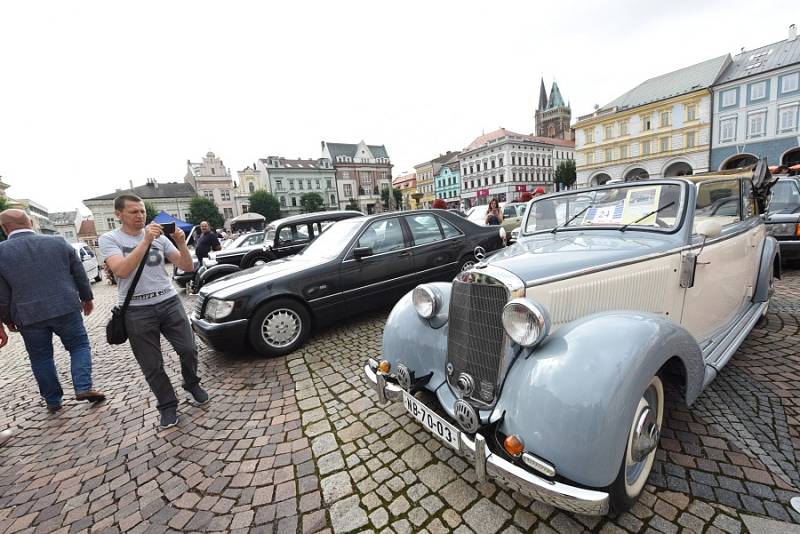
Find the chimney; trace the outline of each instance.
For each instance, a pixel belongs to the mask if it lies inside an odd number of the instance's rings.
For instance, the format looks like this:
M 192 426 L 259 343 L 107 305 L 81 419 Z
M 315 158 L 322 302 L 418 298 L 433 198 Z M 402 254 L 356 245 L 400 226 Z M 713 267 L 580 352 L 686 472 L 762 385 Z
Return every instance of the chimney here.
M 792 41 L 796 39 L 797 35 L 796 29 L 796 25 L 792 23 L 789 27 L 788 36 L 788 41 Z
M 129 180 L 129 186 L 132 191 L 134 189 L 133 185 L 132 180 Z
M 158 187 L 158 183 L 156 179 L 154 178 L 152 179 L 154 188 L 157 189 Z

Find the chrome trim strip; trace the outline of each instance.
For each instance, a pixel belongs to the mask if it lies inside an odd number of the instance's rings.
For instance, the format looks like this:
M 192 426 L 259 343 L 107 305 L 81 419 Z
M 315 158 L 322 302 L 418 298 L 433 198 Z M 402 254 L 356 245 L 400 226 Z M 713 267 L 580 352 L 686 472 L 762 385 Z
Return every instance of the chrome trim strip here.
M 418 271 L 405 275 L 387 280 L 385 280 L 364 286 L 353 289 L 349 289 L 338 294 L 342 295 L 346 295 L 350 293 L 372 287 L 378 286 L 382 284 L 420 275 L 436 270 L 452 266 L 457 265 L 457 262 L 452 262 L 450 263 L 441 265 L 434 268 L 427 269 L 422 271 Z M 319 298 L 325 298 L 324 296 Z
M 609 509 L 609 495 L 605 492 L 582 488 L 544 479 L 509 462 L 487 450 L 484 437 L 477 434 L 474 441 L 462 431 L 459 435 L 459 452 L 473 461 L 476 468 L 476 479 L 479 474 L 479 469 L 483 469 L 485 478 L 497 480 L 513 490 L 517 490 L 537 500 L 571 512 L 592 515 L 605 515 Z M 385 397 L 390 400 L 396 400 L 402 398 L 402 389 L 394 384 L 386 383 L 384 391 Z M 375 360 L 370 358 L 364 365 L 364 371 L 368 384 L 377 391 L 377 377 L 370 367 L 370 360 L 376 364 Z
M 711 349 L 706 358 L 707 364 L 712 366 L 719 371 L 727 364 L 733 355 L 758 321 L 768 305 L 767 301 L 750 306 L 740 319 L 733 323 L 731 327 L 721 340 L 706 348 Z

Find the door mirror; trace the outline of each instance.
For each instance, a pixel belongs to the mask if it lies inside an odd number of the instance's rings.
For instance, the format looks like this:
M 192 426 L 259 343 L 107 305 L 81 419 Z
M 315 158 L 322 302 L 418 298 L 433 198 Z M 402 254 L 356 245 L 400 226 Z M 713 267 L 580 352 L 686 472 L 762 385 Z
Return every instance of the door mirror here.
M 717 237 L 721 235 L 722 231 L 722 226 L 718 220 L 708 219 L 699 223 L 696 228 L 696 233 L 700 235 L 704 236 L 705 239 L 712 239 Z
M 366 257 L 373 255 L 373 251 L 371 247 L 356 247 L 354 250 L 354 255 L 355 259 L 359 260 Z

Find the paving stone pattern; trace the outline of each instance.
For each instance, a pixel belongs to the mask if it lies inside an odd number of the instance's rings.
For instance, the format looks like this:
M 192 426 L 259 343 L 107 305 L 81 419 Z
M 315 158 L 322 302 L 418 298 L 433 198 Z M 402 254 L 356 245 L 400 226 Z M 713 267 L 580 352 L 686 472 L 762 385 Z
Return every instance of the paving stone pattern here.
M 40 400 L 18 334 L 0 352 L 0 427 L 17 426 L 17 435 L 0 450 L 0 532 L 260 532 L 273 533 L 350 532 L 422 533 L 607 532 L 762 532 L 795 528 L 800 519 L 787 502 L 800 492 L 798 418 L 800 414 L 800 310 L 795 306 L 800 294 L 800 271 L 790 269 L 778 284 L 769 315 L 756 327 L 728 366 L 690 409 L 679 402 L 677 392 L 670 395 L 657 462 L 642 499 L 627 513 L 613 519 L 581 516 L 563 512 L 491 483 L 477 483 L 471 467 L 412 420 L 399 403 L 380 409 L 360 373 L 364 357 L 379 354 L 386 311 L 318 332 L 303 349 L 284 358 L 265 359 L 250 355 L 221 355 L 201 346 L 200 374 L 213 399 L 205 408 L 181 403 L 179 426 L 159 432 L 154 401 L 127 345 L 113 348 L 104 343 L 104 326 L 116 288 L 96 283 L 96 312 L 86 321 L 95 346 L 95 384 L 109 394 L 109 401 L 95 407 L 74 401 L 66 357 L 58 343 L 58 365 L 65 392 L 65 407 L 59 414 L 48 414 Z M 181 398 L 179 364 L 166 342 L 166 367 Z

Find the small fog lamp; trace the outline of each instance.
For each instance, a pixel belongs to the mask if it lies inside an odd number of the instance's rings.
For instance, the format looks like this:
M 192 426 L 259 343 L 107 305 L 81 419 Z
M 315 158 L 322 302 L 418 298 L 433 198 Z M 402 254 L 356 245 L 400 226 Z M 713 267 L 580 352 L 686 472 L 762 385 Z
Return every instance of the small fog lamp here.
M 505 438 L 503 445 L 507 453 L 514 457 L 518 457 L 521 456 L 524 450 L 524 445 L 522 441 L 518 436 L 514 435 L 510 435 Z

